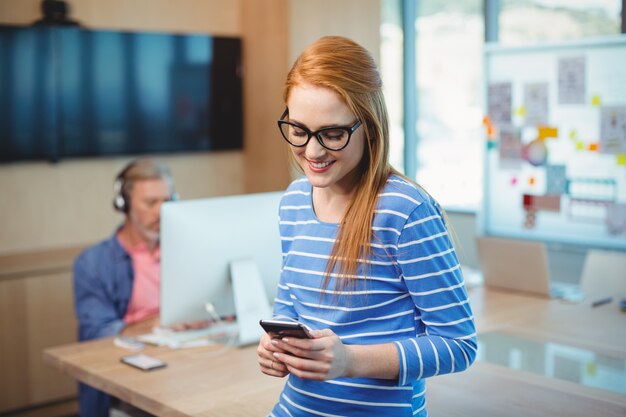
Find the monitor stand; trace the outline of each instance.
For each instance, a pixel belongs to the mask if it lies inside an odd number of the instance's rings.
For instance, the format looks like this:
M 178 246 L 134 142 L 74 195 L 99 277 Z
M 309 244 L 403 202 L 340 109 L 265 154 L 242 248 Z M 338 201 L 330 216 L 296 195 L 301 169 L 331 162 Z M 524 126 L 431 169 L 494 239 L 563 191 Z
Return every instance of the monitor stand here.
M 272 317 L 272 312 L 258 267 L 256 263 L 253 259 L 243 259 L 230 262 L 230 268 L 235 310 L 239 330 L 238 341 L 238 345 L 246 345 L 257 343 L 262 335 L 263 331 L 259 324 L 259 320 Z

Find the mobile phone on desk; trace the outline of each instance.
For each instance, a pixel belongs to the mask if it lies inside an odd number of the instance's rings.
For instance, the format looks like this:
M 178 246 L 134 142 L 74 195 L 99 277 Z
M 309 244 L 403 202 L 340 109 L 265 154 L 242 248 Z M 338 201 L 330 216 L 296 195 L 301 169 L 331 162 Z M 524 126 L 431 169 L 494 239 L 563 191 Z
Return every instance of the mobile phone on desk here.
M 145 354 L 135 354 L 131 355 L 128 355 L 121 358 L 121 362 L 134 367 L 142 370 L 147 371 L 163 368 L 166 366 L 166 363 L 161 360 Z
M 303 323 L 274 320 L 260 320 L 260 324 L 267 333 L 273 338 L 293 337 L 300 338 L 312 338 L 308 329 Z

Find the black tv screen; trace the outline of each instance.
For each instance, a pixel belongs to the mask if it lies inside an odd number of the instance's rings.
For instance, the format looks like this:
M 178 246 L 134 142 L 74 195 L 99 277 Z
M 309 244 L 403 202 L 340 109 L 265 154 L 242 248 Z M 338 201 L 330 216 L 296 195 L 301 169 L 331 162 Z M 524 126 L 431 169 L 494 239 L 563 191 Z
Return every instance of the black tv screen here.
M 78 27 L 28 27 L 0 26 L 0 161 L 48 159 L 52 161 L 72 157 L 234 149 L 242 148 L 243 142 L 241 59 L 241 43 L 239 39 L 211 36 L 86 30 Z

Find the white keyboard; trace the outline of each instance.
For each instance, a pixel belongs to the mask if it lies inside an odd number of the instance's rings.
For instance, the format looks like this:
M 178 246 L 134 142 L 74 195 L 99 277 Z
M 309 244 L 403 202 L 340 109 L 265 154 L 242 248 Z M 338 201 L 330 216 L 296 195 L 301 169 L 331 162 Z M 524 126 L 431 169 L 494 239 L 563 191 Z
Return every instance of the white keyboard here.
M 238 331 L 238 325 L 236 321 L 234 322 L 225 322 L 213 324 L 205 328 L 180 331 L 175 331 L 165 328 L 155 328 L 152 333 L 140 335 L 136 338 L 140 341 L 159 346 L 169 346 L 174 348 L 181 347 L 187 344 L 201 340 L 208 340 L 222 338 L 230 336 Z

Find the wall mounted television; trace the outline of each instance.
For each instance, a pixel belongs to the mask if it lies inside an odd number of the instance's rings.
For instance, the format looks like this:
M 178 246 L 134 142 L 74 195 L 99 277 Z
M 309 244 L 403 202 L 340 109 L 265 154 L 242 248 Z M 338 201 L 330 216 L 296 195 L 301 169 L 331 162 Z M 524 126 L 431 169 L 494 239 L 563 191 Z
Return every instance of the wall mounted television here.
M 192 34 L 175 34 L 90 30 L 78 27 L 52 26 L 37 26 L 25 27 L 0 25 L 0 162 L 35 160 L 57 161 L 63 158 L 241 149 L 243 145 L 242 85 L 241 72 L 241 39 Z

